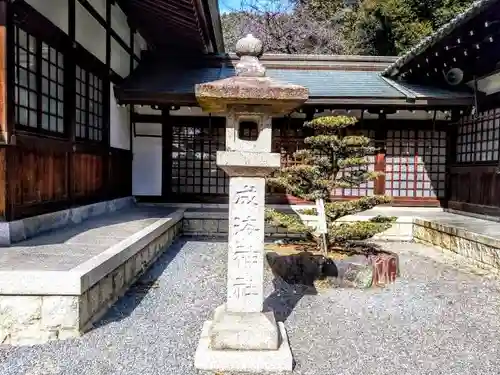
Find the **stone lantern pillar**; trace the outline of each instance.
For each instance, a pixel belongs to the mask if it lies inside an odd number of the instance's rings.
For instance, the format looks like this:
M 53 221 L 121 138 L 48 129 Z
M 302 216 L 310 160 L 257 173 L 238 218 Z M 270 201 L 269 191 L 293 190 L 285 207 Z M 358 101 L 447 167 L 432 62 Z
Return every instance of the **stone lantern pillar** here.
M 278 324 L 272 311 L 263 311 L 264 236 L 265 218 L 265 177 L 280 167 L 280 153 L 271 153 L 272 137 L 272 115 L 287 114 L 308 100 L 308 90 L 304 87 L 275 81 L 266 76 L 266 70 L 259 60 L 263 52 L 262 42 L 250 35 L 237 42 L 236 49 L 240 60 L 236 66 L 236 76 L 212 82 L 196 85 L 196 97 L 204 111 L 224 113 L 226 117 L 226 151 L 217 151 L 217 165 L 229 175 L 229 223 L 227 289 L 227 303 L 216 309 L 212 321 L 205 322 L 195 358 L 195 367 L 204 370 L 237 371 L 292 371 L 292 357 L 282 322 Z M 243 136 L 244 131 L 256 135 L 252 140 Z

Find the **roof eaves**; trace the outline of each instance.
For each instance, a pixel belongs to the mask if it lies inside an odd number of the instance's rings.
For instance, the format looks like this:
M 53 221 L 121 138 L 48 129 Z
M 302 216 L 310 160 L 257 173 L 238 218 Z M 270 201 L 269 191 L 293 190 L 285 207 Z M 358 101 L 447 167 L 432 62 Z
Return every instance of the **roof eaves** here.
M 212 28 L 214 39 L 214 53 L 220 53 L 224 52 L 225 48 L 224 43 L 222 28 L 220 13 L 217 0 L 207 0 L 208 6 L 209 11 L 212 24 Z
M 399 58 L 396 56 L 377 56 L 355 55 L 325 55 L 303 54 L 283 54 L 265 53 L 260 57 L 260 61 L 265 64 L 267 62 L 274 62 L 293 63 L 306 62 L 310 63 L 314 62 L 319 63 L 352 63 L 375 64 L 390 64 L 395 62 Z M 234 53 L 227 53 L 225 54 L 219 54 L 218 57 L 224 59 L 229 60 L 234 62 L 239 60 L 238 56 Z
M 412 91 L 405 88 L 404 88 L 396 82 L 381 75 L 381 77 L 386 83 L 406 96 L 408 102 L 415 102 L 415 101 L 417 97 Z
M 499 0 L 477 0 L 469 8 L 454 18 L 449 22 L 441 27 L 437 31 L 421 40 L 420 42 L 383 71 L 382 74 L 387 77 L 395 76 L 401 68 L 416 57 L 448 36 L 455 30 L 470 20 L 490 6 Z

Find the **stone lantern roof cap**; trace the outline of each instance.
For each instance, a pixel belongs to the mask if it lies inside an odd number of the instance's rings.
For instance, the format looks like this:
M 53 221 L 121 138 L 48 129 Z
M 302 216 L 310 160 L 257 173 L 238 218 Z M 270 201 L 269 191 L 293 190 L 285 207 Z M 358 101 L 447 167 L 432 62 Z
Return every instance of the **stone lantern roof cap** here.
M 236 54 L 238 57 L 247 56 L 253 56 L 259 58 L 262 56 L 264 51 L 263 44 L 260 40 L 256 38 L 251 34 L 247 34 L 247 36 L 239 40 L 236 44 Z
M 277 114 L 289 112 L 303 104 L 309 98 L 309 92 L 307 88 L 302 86 L 281 82 L 266 76 L 266 69 L 259 59 L 262 55 L 264 50 L 262 42 L 249 33 L 247 36 L 239 40 L 236 45 L 236 53 L 240 59 L 235 66 L 236 76 L 228 78 L 195 85 L 195 95 L 203 110 L 210 112 L 229 112 L 231 108 L 236 106 L 249 108 L 253 107 L 257 111 Z

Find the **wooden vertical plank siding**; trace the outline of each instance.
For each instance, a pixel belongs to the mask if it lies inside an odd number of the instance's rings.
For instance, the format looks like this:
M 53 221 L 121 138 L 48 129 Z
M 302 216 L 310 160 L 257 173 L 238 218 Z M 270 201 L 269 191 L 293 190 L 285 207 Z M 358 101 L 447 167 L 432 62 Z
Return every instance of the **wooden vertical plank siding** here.
M 458 130 L 456 137 L 455 153 L 456 159 L 451 161 L 449 169 L 449 195 L 448 208 L 496 216 L 500 216 L 500 170 L 499 166 L 500 150 L 500 108 L 492 108 L 481 112 L 476 117 L 468 116 L 463 118 L 455 125 Z
M 6 0 L 0 0 L 0 220 L 13 220 L 63 209 L 77 205 L 126 196 L 131 194 L 132 161 L 130 150 L 120 150 L 109 147 L 109 87 L 107 90 L 105 109 L 108 113 L 105 118 L 103 143 L 95 140 L 75 139 L 75 69 L 77 60 L 86 69 L 93 69 L 108 86 L 111 78 L 116 77 L 106 64 L 102 64 L 88 52 L 74 44 L 75 36 L 75 0 L 69 0 L 69 36 L 63 33 L 44 18 L 25 2 L 10 3 Z M 64 65 L 64 132 L 52 133 L 36 128 L 16 126 L 14 86 L 15 77 L 14 44 L 14 21 L 18 27 L 28 29 L 31 34 L 50 44 L 65 56 Z M 6 16 L 7 6 L 11 17 Z M 14 14 L 23 15 L 16 18 Z

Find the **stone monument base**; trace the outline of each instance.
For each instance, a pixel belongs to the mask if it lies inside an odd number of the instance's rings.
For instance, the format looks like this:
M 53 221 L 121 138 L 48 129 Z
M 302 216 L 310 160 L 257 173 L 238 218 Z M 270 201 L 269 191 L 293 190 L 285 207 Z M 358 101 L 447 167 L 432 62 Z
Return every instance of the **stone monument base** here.
M 293 368 L 293 359 L 283 322 L 278 322 L 278 326 L 281 340 L 278 350 L 215 350 L 210 348 L 210 334 L 212 321 L 206 321 L 203 327 L 198 347 L 195 356 L 195 368 L 206 371 L 225 371 L 257 373 L 266 372 L 291 372 Z
M 273 312 L 233 312 L 227 311 L 225 305 L 221 305 L 215 310 L 211 328 L 209 332 L 210 344 L 211 349 L 216 350 L 278 350 L 280 343 L 280 334 L 276 320 Z

